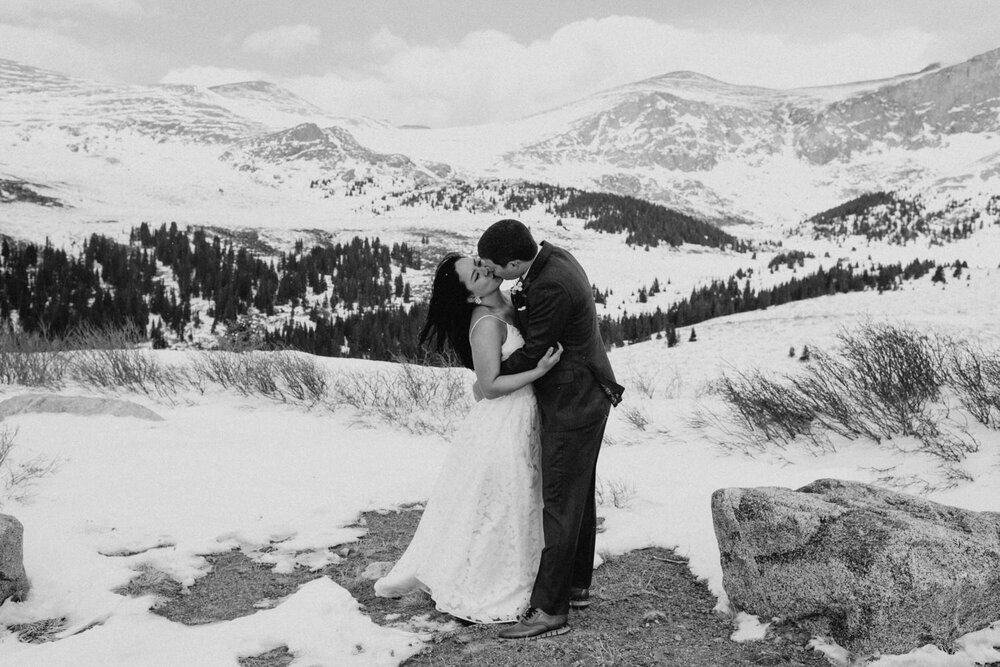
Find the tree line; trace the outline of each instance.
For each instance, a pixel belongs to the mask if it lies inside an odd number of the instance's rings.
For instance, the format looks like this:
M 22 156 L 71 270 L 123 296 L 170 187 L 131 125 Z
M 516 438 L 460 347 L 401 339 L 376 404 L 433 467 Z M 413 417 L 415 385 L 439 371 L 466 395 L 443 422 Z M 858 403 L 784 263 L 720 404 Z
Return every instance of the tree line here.
M 265 258 L 199 229 L 181 231 L 175 223 L 154 229 L 145 223 L 132 230 L 127 244 L 94 233 L 83 241 L 82 249 L 74 255 L 51 244 L 18 243 L 5 238 L 0 249 L 0 319 L 28 332 L 42 332 L 51 337 L 63 336 L 79 325 L 133 326 L 162 340 L 164 327 L 178 337 L 191 336 L 191 327 L 203 324 L 191 300 L 200 298 L 210 303 L 205 314 L 212 319 L 212 330 L 218 322 L 230 324 L 253 311 L 266 316 L 275 315 L 281 307 L 350 312 L 369 309 L 394 301 L 405 304 L 411 300 L 410 284 L 403 277 L 408 269 L 421 269 L 421 254 L 404 243 L 388 245 L 379 240 L 355 237 L 350 242 L 306 249 L 300 241 L 292 251 Z
M 662 242 L 677 247 L 685 243 L 744 251 L 749 250 L 749 244 L 700 219 L 662 205 L 623 195 L 593 192 L 536 182 L 488 182 L 475 187 L 465 183 L 453 184 L 409 194 L 399 202 L 404 206 L 426 205 L 446 210 L 481 211 L 491 209 L 517 215 L 538 206 L 544 206 L 547 213 L 556 219 L 556 224 L 562 224 L 562 216 L 583 219 L 585 228 L 608 233 L 624 233 L 626 244 L 654 248 Z
M 265 346 L 291 348 L 326 356 L 345 356 L 384 360 L 428 358 L 417 342 L 426 316 L 426 304 L 412 300 L 409 284 L 402 279 L 407 268 L 420 269 L 421 254 L 405 244 L 386 245 L 378 239 L 354 238 L 351 242 L 307 249 L 301 241 L 290 251 L 266 258 L 198 229 L 181 231 L 174 223 L 154 229 L 145 223 L 132 231 L 127 245 L 94 233 L 84 241 L 80 252 L 71 254 L 50 244 L 17 243 L 5 238 L 0 245 L 0 320 L 11 326 L 57 338 L 84 324 L 106 327 L 132 326 L 165 345 L 164 328 L 179 338 L 192 330 L 187 324 L 201 325 L 191 300 L 199 298 L 210 302 L 205 315 L 232 328 L 259 315 L 291 312 L 281 325 L 262 331 Z M 933 262 L 915 260 L 907 265 L 853 265 L 844 263 L 758 291 L 735 275 L 693 290 L 690 296 L 662 311 L 601 317 L 600 328 L 607 346 L 619 346 L 665 334 L 669 342 L 677 342 L 676 329 L 718 317 L 830 294 L 871 289 L 894 290 L 904 281 L 918 278 L 934 267 Z M 651 288 L 639 291 L 647 296 L 660 291 L 658 280 Z M 596 299 L 607 298 L 594 286 Z
M 816 272 L 804 277 L 798 277 L 770 288 L 756 290 L 751 287 L 749 279 L 741 286 L 735 275 L 724 281 L 717 280 L 706 286 L 693 289 L 690 296 L 672 305 L 665 311 L 659 308 L 651 313 L 624 314 L 616 319 L 605 315 L 600 322 L 602 337 L 607 345 L 619 346 L 648 339 L 664 331 L 669 340 L 677 341 L 675 328 L 694 325 L 713 318 L 751 311 L 822 296 L 873 289 L 880 292 L 898 288 L 903 281 L 915 279 L 927 274 L 935 265 L 933 261 L 914 260 L 904 267 L 900 264 L 880 265 L 862 269 L 859 265 L 838 263 L 830 269 L 819 268 Z
M 861 235 L 868 239 L 902 245 L 922 237 L 927 237 L 934 243 L 940 244 L 965 238 L 984 225 L 979 209 L 964 217 L 954 213 L 960 204 L 969 203 L 951 201 L 943 211 L 928 211 L 920 197 L 906 198 L 894 192 L 879 191 L 865 194 L 810 217 L 807 222 L 812 223 L 815 237 L 831 238 Z M 985 206 L 986 215 L 993 215 L 994 202 L 992 197 Z M 945 222 L 946 213 L 954 219 L 949 223 Z

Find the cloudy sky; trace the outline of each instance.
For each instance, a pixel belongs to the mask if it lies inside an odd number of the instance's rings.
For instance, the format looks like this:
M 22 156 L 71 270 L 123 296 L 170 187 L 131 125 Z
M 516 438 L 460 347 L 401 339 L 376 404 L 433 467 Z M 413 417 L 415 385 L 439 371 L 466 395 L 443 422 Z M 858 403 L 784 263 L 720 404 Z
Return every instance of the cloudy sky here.
M 728 82 L 783 88 L 870 79 L 918 70 L 933 62 L 957 62 L 1000 46 L 1000 3 L 996 0 L 493 0 L 19 0 L 0 0 L 0 56 L 75 76 L 128 83 L 186 83 L 209 85 L 255 79 L 274 81 L 337 115 L 364 115 L 396 123 L 447 127 L 519 117 L 565 103 L 599 90 L 677 70 L 693 70 Z

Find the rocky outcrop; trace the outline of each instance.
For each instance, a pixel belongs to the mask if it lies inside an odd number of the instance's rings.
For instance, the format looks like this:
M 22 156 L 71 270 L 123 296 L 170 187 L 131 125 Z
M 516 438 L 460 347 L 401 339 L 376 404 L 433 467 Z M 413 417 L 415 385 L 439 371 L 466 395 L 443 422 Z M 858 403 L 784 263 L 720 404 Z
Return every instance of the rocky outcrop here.
M 19 601 L 26 596 L 30 587 L 23 565 L 23 526 L 15 517 L 0 513 L 0 605 L 8 599 Z
M 956 508 L 866 484 L 827 479 L 817 481 L 797 490 L 782 488 L 730 488 L 717 490 L 712 497 L 713 520 L 720 549 L 725 591 L 734 607 L 765 618 L 779 617 L 800 622 L 815 633 L 828 636 L 856 654 L 903 653 L 929 643 L 948 650 L 956 638 L 1000 619 L 1000 514 Z

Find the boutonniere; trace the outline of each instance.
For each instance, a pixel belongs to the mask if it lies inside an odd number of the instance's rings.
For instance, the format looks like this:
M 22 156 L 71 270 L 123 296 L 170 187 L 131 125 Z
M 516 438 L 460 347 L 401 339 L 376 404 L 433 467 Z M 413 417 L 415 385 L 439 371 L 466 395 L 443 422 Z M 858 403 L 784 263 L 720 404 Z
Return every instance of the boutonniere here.
M 523 293 L 524 289 L 524 285 L 522 280 L 518 280 L 511 288 L 509 292 L 512 304 L 514 305 L 517 311 L 522 311 L 526 309 L 525 301 L 525 297 Z

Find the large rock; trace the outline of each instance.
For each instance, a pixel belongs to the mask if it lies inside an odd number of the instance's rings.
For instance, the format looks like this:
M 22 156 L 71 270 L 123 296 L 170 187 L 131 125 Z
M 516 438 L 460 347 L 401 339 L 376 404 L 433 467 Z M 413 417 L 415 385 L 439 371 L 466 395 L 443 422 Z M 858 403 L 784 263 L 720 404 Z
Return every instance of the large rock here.
M 19 601 L 25 597 L 29 589 L 29 583 L 23 566 L 23 526 L 15 517 L 0 513 L 0 605 L 9 598 Z
M 948 651 L 957 637 L 986 626 L 1000 618 L 1000 513 L 963 510 L 865 484 L 828 479 L 816 481 L 796 491 L 785 488 L 731 488 L 717 490 L 712 497 L 713 522 L 721 554 L 724 588 L 734 607 L 765 618 L 780 617 L 800 622 L 815 633 L 828 636 L 856 654 L 903 653 L 930 642 Z

